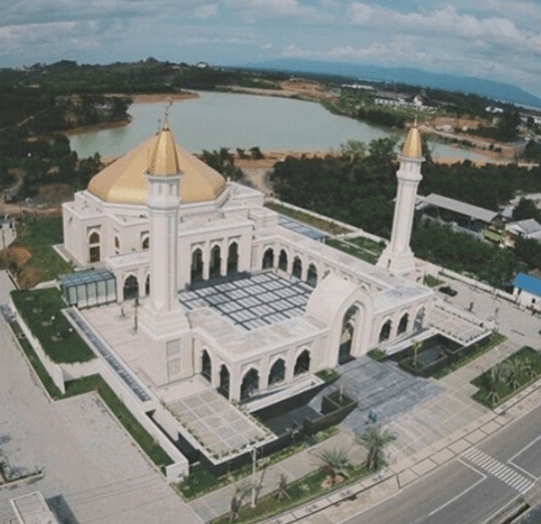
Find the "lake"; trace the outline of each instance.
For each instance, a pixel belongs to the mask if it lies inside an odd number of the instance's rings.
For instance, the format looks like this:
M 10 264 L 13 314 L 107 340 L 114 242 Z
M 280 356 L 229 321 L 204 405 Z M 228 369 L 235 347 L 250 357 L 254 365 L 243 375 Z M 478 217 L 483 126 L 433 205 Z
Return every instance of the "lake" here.
M 191 152 L 196 153 L 204 150 L 214 150 L 222 147 L 247 149 L 257 146 L 264 150 L 322 150 L 337 149 L 349 139 L 358 140 L 368 143 L 373 139 L 401 135 L 345 117 L 332 114 L 318 103 L 275 97 L 265 97 L 250 95 L 212 92 L 199 92 L 200 98 L 176 102 L 170 109 L 170 126 L 178 143 Z M 130 106 L 129 112 L 133 119 L 129 126 L 85 133 L 70 137 L 71 148 L 83 159 L 98 152 L 103 156 L 118 156 L 130 150 L 148 138 L 159 127 L 164 115 L 166 103 L 138 103 Z M 432 143 L 433 156 L 447 156 L 455 158 L 487 159 L 480 155 L 465 150 Z

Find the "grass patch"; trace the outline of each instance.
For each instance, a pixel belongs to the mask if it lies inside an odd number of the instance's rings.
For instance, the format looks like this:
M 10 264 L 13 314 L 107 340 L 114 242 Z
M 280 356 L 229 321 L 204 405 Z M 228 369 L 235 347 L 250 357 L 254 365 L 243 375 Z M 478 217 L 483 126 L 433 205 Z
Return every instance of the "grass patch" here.
M 235 521 L 241 523 L 245 522 L 252 523 L 272 516 L 302 504 L 326 494 L 330 493 L 330 489 L 322 486 L 327 476 L 325 472 L 319 469 L 300 479 L 289 484 L 286 489 L 289 498 L 286 497 L 281 500 L 277 499 L 274 492 L 269 494 L 259 500 L 256 508 L 251 508 L 249 504 L 245 504 L 239 511 L 239 519 Z M 347 481 L 349 482 L 357 480 L 366 475 L 370 472 L 364 467 L 357 468 L 350 467 L 345 469 L 348 476 Z M 230 520 L 228 514 L 211 521 L 212 524 L 229 524 Z M 346 483 L 342 482 L 333 486 L 334 490 L 346 489 Z M 248 489 L 243 500 L 249 498 L 249 491 Z
M 376 348 L 369 351 L 368 350 L 367 356 L 372 359 L 378 361 L 380 361 L 384 360 L 387 356 L 387 354 L 383 351 L 377 348 Z
M 327 239 L 326 244 L 334 248 L 339 250 L 363 260 L 371 264 L 376 264 L 379 258 L 379 255 L 369 252 L 364 249 L 336 239 Z
M 472 380 L 471 383 L 480 389 L 471 397 L 476 401 L 492 409 L 503 403 L 539 379 L 541 375 L 541 359 L 538 352 L 531 348 L 525 346 L 520 349 L 508 357 L 496 366 L 504 366 L 515 360 L 523 360 L 528 359 L 531 366 L 531 373 L 527 373 L 525 369 L 517 376 L 517 382 L 514 388 L 507 380 L 503 379 L 498 381 L 496 390 L 497 394 L 497 398 L 490 395 L 491 372 L 491 368 Z
M 24 336 L 23 332 L 18 323 L 14 322 L 10 326 L 13 332 L 18 339 L 20 345 L 27 358 L 32 366 L 50 397 L 56 400 L 62 398 L 62 394 L 53 381 L 40 360 L 29 341 L 25 338 L 21 338 L 21 335 Z
M 428 274 L 425 274 L 423 280 L 423 284 L 429 287 L 435 287 L 441 284 L 443 282 L 438 279 L 432 275 Z
M 333 369 L 329 368 L 321 370 L 315 373 L 315 376 L 326 382 L 331 382 L 337 380 L 341 375 L 339 372 Z
M 24 264 L 23 268 L 29 267 L 34 268 L 39 274 L 39 281 L 47 281 L 55 279 L 58 275 L 73 272 L 72 266 L 60 257 L 51 246 L 63 242 L 63 226 L 61 217 L 36 217 L 29 219 L 23 224 L 18 227 L 17 236 L 17 240 L 11 245 L 25 247 L 32 253 L 32 257 Z
M 308 214 L 297 211 L 276 203 L 267 203 L 265 206 L 279 213 L 299 221 L 307 224 L 334 235 L 338 234 L 347 233 L 349 230 L 342 227 L 333 222 L 332 219 L 327 220 L 314 217 Z
M 96 358 L 94 354 L 60 311 L 66 307 L 61 297 L 60 292 L 55 288 L 49 288 L 30 291 L 22 291 L 16 290 L 11 292 L 12 299 L 21 316 L 33 335 L 39 340 L 46 354 L 56 363 L 66 363 L 85 362 Z
M 494 332 L 485 343 L 481 345 L 475 350 L 467 354 L 460 357 L 455 361 L 437 370 L 431 375 L 433 378 L 440 379 L 452 372 L 469 363 L 492 349 L 506 340 L 505 336 L 497 332 Z
M 368 238 L 364 237 L 356 237 L 358 238 L 348 239 L 348 242 L 352 243 L 363 249 L 372 251 L 375 254 L 379 256 L 384 248 L 384 242 L 377 242 Z

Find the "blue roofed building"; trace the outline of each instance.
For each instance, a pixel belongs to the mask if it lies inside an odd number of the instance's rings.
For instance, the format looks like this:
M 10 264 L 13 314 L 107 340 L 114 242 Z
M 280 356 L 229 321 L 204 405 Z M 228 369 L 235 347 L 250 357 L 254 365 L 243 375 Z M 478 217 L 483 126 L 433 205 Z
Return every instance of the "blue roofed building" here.
M 513 281 L 514 289 L 513 293 L 519 305 L 539 311 L 541 310 L 541 280 L 531 275 L 523 273 L 518 273 Z

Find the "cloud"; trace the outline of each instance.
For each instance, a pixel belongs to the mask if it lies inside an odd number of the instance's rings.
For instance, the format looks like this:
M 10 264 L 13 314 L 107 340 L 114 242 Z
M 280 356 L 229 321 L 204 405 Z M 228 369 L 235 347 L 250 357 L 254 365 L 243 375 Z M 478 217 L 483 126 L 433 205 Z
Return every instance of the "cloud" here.
M 0 27 L 0 47 L 4 47 L 4 54 L 8 51 L 18 50 L 20 47 L 24 46 L 57 42 L 69 35 L 75 34 L 75 30 L 78 28 L 79 24 L 75 22 L 49 22 L 51 23 L 26 24 L 6 26 Z
M 206 4 L 208 5 L 203 5 L 196 8 L 194 12 L 196 18 L 205 19 L 215 18 L 218 13 L 218 4 Z
M 334 15 L 314 7 L 301 4 L 296 0 L 226 0 L 228 4 L 233 8 L 242 11 L 246 17 L 252 20 L 263 18 L 290 19 L 301 19 L 320 22 L 334 20 Z

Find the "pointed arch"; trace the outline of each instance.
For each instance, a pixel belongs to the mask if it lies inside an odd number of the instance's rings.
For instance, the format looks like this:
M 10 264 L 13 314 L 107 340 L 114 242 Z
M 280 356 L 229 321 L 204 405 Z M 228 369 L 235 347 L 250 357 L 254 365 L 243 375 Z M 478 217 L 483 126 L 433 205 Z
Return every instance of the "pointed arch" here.
M 294 370 L 294 377 L 301 374 L 308 373 L 310 369 L 311 357 L 310 352 L 305 348 L 298 356 L 295 363 Z
M 232 242 L 229 246 L 228 250 L 227 269 L 227 274 L 232 275 L 238 271 L 238 242 Z
M 210 381 L 212 380 L 212 365 L 210 357 L 206 349 L 204 349 L 202 353 L 201 359 L 201 375 L 205 378 Z
M 380 330 L 379 339 L 379 343 L 386 341 L 390 338 L 392 323 L 390 319 L 388 319 L 382 326 Z
M 136 275 L 131 274 L 124 280 L 123 289 L 123 300 L 128 300 L 138 298 L 139 294 L 139 285 Z
M 279 255 L 278 268 L 283 271 L 287 272 L 288 261 L 288 257 L 287 253 L 285 249 L 282 249 Z
M 191 272 L 191 281 L 192 283 L 200 281 L 203 279 L 203 262 L 202 251 L 200 248 L 196 248 L 192 253 Z
M 147 297 L 150 293 L 150 274 L 148 274 L 145 281 L 145 294 Z
M 314 287 L 317 285 L 318 278 L 318 274 L 316 265 L 314 263 L 310 263 L 308 267 L 307 277 L 306 282 L 310 285 Z
M 285 378 L 286 369 L 285 360 L 281 358 L 278 358 L 271 367 L 268 378 L 268 382 L 269 386 L 277 384 L 283 382 Z
M 219 245 L 215 245 L 211 250 L 209 273 L 210 278 L 215 278 L 220 276 L 221 272 L 221 249 Z
M 265 250 L 262 262 L 262 269 L 269 269 L 274 267 L 274 250 L 271 248 L 267 248 L 269 249 Z
M 95 263 L 100 262 L 101 258 L 101 237 L 99 231 L 94 231 L 88 236 L 89 250 L 89 263 Z
M 258 392 L 259 388 L 259 374 L 258 370 L 254 368 L 250 368 L 250 369 L 243 377 L 241 385 L 240 397 L 241 401 L 243 400 L 247 400 Z
M 219 377 L 220 381 L 218 389 L 218 392 L 228 399 L 230 398 L 230 374 L 228 369 L 226 365 L 222 364 L 220 368 Z
M 301 279 L 302 277 L 302 261 L 300 257 L 299 256 L 295 256 L 293 263 L 292 274 L 295 278 Z
M 352 354 L 352 347 L 356 326 L 358 326 L 360 313 L 358 306 L 352 305 L 346 312 L 342 321 L 342 331 L 340 339 L 340 345 L 338 359 L 338 364 L 344 364 L 353 359 Z
M 406 312 L 400 319 L 397 330 L 397 335 L 400 335 L 406 332 L 408 328 L 409 322 L 409 314 Z

